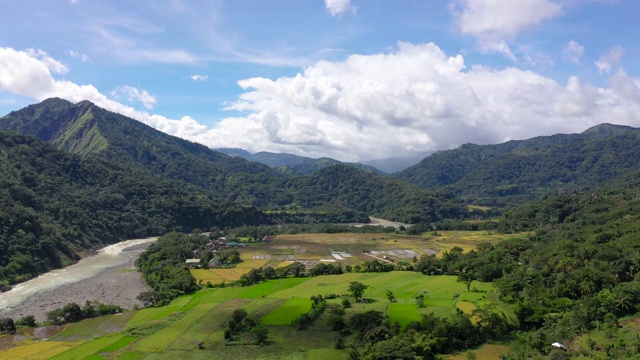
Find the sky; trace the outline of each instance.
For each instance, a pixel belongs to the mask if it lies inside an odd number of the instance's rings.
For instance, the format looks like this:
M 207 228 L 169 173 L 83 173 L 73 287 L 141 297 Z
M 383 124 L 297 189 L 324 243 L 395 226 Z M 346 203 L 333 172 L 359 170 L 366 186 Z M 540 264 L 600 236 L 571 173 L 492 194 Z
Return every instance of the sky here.
M 636 0 L 169 0 L 140 1 L 114 0 L 2 0 L 0 7 L 0 116 L 53 96 L 76 102 L 85 100 L 140 121 L 166 133 L 217 148 L 242 148 L 251 152 L 268 151 L 352 161 L 423 156 L 438 150 L 453 149 L 464 143 L 489 144 L 558 133 L 578 133 L 603 122 L 640 127 L 640 3 Z

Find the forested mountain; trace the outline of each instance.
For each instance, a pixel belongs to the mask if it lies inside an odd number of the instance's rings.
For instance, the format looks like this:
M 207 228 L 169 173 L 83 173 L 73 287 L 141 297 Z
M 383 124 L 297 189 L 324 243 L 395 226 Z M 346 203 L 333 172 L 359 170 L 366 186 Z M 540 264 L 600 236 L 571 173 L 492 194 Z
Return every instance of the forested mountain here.
M 518 304 L 516 312 L 521 330 L 537 330 L 522 337 L 518 341 L 538 352 L 544 352 L 551 342 L 566 339 L 591 329 L 617 325 L 617 319 L 637 313 L 640 300 L 640 246 L 637 240 L 640 229 L 640 202 L 639 171 L 634 171 L 635 181 L 581 194 L 552 197 L 523 205 L 505 214 L 503 226 L 516 230 L 520 228 L 538 229 L 529 241 L 505 243 L 501 246 L 513 259 L 510 265 L 506 257 L 499 261 L 508 269 L 497 283 L 503 298 Z M 629 358 L 624 355 L 617 355 L 610 358 Z M 518 354 L 512 358 L 530 358 Z M 618 350 L 626 350 L 622 344 Z
M 222 148 L 216 150 L 231 156 L 238 157 L 264 164 L 272 168 L 277 168 L 283 172 L 293 173 L 305 175 L 310 175 L 317 171 L 327 167 L 342 164 L 351 166 L 367 172 L 372 172 L 381 173 L 383 172 L 370 165 L 355 163 L 341 162 L 337 160 L 325 157 L 319 158 L 312 158 L 284 153 L 260 152 L 252 154 L 245 150 L 237 149 Z
M 640 130 L 630 127 L 606 124 L 602 124 L 579 134 L 560 134 L 547 137 L 538 137 L 521 141 L 511 141 L 496 145 L 480 145 L 466 144 L 454 150 L 438 152 L 426 158 L 419 163 L 399 173 L 394 174 L 394 177 L 429 188 L 446 188 L 470 202 L 498 206 L 511 205 L 538 198 L 542 195 L 559 194 L 590 189 L 594 188 L 604 181 L 634 170 L 640 165 Z
M 39 104 L 33 105 L 0 118 L 0 128 L 12 130 L 33 135 L 63 150 L 92 159 L 102 159 L 116 163 L 120 166 L 152 176 L 179 183 L 182 187 L 198 192 L 214 191 L 220 198 L 261 208 L 277 209 L 295 204 L 306 208 L 347 209 L 366 211 L 371 215 L 384 216 L 395 214 L 390 218 L 394 220 L 420 219 L 424 221 L 432 221 L 437 208 L 442 208 L 444 203 L 453 204 L 452 199 L 390 179 L 356 169 L 349 171 L 342 166 L 313 169 L 314 174 L 309 177 L 282 173 L 265 165 L 229 156 L 200 145 L 165 134 L 130 118 L 104 110 L 87 101 L 75 104 L 59 99 L 48 99 Z M 464 217 L 464 211 L 454 211 L 456 217 Z M 332 186 L 338 178 L 342 186 Z M 335 160 L 326 159 L 329 165 Z M 316 164 L 325 159 L 315 159 Z M 435 208 L 424 209 L 427 205 Z
M 249 223 L 258 224 L 266 222 L 264 215 L 253 207 L 242 206 L 219 198 L 211 192 L 192 193 L 173 181 L 159 178 L 129 167 L 121 166 L 99 158 L 85 158 L 58 150 L 34 137 L 0 131 L 0 207 L 2 211 L 0 218 L 0 283 L 17 282 L 75 260 L 79 251 L 130 238 L 159 235 L 171 230 L 188 231 L 194 228 L 207 228 L 213 226 L 237 226 Z
M 59 99 L 49 99 L 42 102 L 11 113 L 0 119 L 0 129 L 11 130 L 36 136 L 41 140 L 49 142 L 60 149 L 84 156 L 106 159 L 128 167 L 204 189 L 217 191 L 231 200 L 265 206 L 275 205 L 290 201 L 277 184 L 277 179 L 283 177 L 280 173 L 264 165 L 229 156 L 212 150 L 204 146 L 168 135 L 127 117 L 103 109 L 87 101 L 75 104 Z M 276 185 L 265 191 L 264 183 L 272 183 Z
M 308 177 L 299 177 L 292 183 L 291 190 L 297 204 L 307 207 L 351 208 L 371 214 L 377 214 L 382 217 L 408 223 L 437 221 L 441 219 L 450 218 L 460 219 L 468 217 L 468 210 L 459 203 L 450 192 L 441 191 L 432 192 L 383 175 L 372 173 L 367 173 L 346 165 L 335 165 L 321 170 Z

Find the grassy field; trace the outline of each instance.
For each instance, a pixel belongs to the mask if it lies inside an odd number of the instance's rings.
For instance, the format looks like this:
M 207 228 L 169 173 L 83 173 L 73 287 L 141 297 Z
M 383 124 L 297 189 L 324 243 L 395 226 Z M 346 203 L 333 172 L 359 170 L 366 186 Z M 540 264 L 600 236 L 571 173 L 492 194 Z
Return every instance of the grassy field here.
M 448 357 L 449 360 L 464 360 L 468 359 L 468 353 L 472 353 L 476 355 L 476 359 L 481 360 L 500 360 L 500 355 L 507 354 L 509 353 L 509 347 L 502 345 L 498 345 L 486 344 L 478 349 L 469 351 L 451 356 Z
M 312 307 L 311 300 L 307 298 L 291 298 L 279 307 L 269 313 L 261 319 L 261 322 L 266 325 L 289 325 L 298 317 L 310 311 Z
M 347 273 L 329 276 L 277 279 L 249 287 L 229 287 L 206 289 L 177 299 L 165 307 L 144 309 L 70 324 L 52 340 L 36 343 L 25 341 L 20 346 L 0 352 L 0 358 L 17 359 L 27 358 L 88 359 L 174 359 L 179 358 L 200 359 L 220 358 L 229 359 L 340 359 L 342 352 L 333 348 L 335 334 L 329 330 L 324 315 L 306 330 L 297 331 L 289 325 L 291 321 L 311 308 L 310 296 L 335 294 L 339 296 L 348 296 L 349 282 L 358 281 L 368 285 L 364 295 L 367 303 L 353 303 L 346 311 L 347 322 L 354 314 L 374 310 L 380 311 L 403 327 L 413 321 L 419 321 L 422 314 L 434 313 L 440 316 L 454 314 L 459 309 L 468 314 L 477 308 L 491 307 L 513 319 L 513 311 L 499 300 L 492 284 L 473 282 L 470 291 L 453 276 L 426 276 L 419 273 L 394 271 L 387 273 Z M 469 250 L 483 242 L 495 243 L 506 239 L 525 235 L 497 235 L 486 232 L 441 231 L 436 235 L 411 236 L 399 234 L 311 234 L 279 236 L 269 243 L 257 244 L 241 249 L 243 261 L 234 269 L 195 269 L 191 271 L 199 281 L 216 283 L 233 282 L 252 269 L 267 266 L 284 266 L 290 263 L 285 260 L 293 256 L 300 260 L 333 258 L 331 253 L 347 254 L 340 263 L 354 265 L 373 258 L 363 255 L 364 251 L 390 251 L 396 254 L 410 254 L 409 249 L 420 256 L 430 250 L 446 251 L 454 246 Z M 263 323 L 269 331 L 269 342 L 267 346 L 224 344 L 224 332 L 232 312 L 239 308 L 245 309 L 251 317 Z M 506 352 L 505 347 L 488 345 L 475 351 L 478 359 L 497 358 L 495 354 Z M 424 296 L 424 307 L 417 306 L 416 296 Z M 391 291 L 396 299 L 393 303 L 387 299 L 386 291 Z M 271 258 L 253 259 L 256 254 L 269 254 Z M 395 256 L 395 261 L 412 259 Z M 329 301 L 339 303 L 341 298 Z
M 421 318 L 418 312 L 418 306 L 415 304 L 405 304 L 391 303 L 389 305 L 388 312 L 390 320 L 393 324 L 397 322 L 403 327 L 414 321 L 420 321 Z

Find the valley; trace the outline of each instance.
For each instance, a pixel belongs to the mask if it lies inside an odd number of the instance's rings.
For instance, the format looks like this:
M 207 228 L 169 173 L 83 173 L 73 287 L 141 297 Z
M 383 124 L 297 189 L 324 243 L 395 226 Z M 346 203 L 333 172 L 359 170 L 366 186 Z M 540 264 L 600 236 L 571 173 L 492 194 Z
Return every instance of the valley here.
M 60 99 L 48 99 L 0 118 L 0 306 L 0 357 L 47 359 L 162 359 L 184 358 L 267 359 L 422 359 L 499 358 L 506 359 L 637 358 L 637 328 L 640 299 L 640 170 L 640 129 L 603 123 L 578 134 L 562 134 L 490 145 L 466 144 L 451 150 L 437 152 L 401 172 L 389 174 L 329 159 L 313 159 L 263 152 L 257 157 L 271 165 L 233 157 L 167 134 L 86 101 L 73 103 Z M 149 248 L 128 250 L 126 239 L 141 239 Z M 82 255 L 103 247 L 117 251 L 87 258 Z M 104 305 L 101 313 L 86 300 L 97 300 L 122 307 Z M 307 167 L 291 166 L 276 161 L 305 162 Z

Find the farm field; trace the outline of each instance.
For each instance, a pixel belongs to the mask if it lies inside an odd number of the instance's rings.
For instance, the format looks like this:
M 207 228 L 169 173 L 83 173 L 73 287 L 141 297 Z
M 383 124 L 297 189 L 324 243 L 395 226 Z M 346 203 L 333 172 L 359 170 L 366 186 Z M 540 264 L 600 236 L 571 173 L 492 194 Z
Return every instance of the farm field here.
M 438 257 L 455 246 L 462 248 L 465 252 L 474 249 L 478 244 L 486 242 L 494 244 L 507 239 L 526 237 L 529 233 L 513 234 L 497 234 L 486 231 L 440 231 L 435 235 L 428 233 L 418 236 L 399 234 L 367 234 L 353 233 L 277 235 L 268 243 L 255 243 L 237 250 L 241 253 L 242 262 L 232 269 L 191 269 L 193 275 L 200 284 L 215 284 L 228 283 L 237 280 L 252 269 L 266 266 L 283 267 L 294 261 L 326 261 L 354 266 L 367 261 L 389 259 L 395 262 L 402 261 L 412 261 L 413 257 L 434 254 Z
M 509 353 L 509 349 L 507 346 L 501 345 L 486 344 L 478 349 L 472 350 L 467 351 L 463 353 L 447 357 L 448 360 L 465 360 L 469 358 L 467 354 L 472 353 L 476 355 L 476 359 L 489 360 L 501 360 L 500 355 Z
M 348 295 L 349 282 L 358 281 L 369 286 L 364 293 L 365 303 L 355 303 L 345 311 L 347 321 L 352 315 L 372 310 L 381 311 L 402 326 L 420 318 L 420 314 L 435 312 L 440 315 L 455 314 L 456 308 L 469 309 L 491 305 L 495 307 L 495 291 L 491 284 L 474 282 L 470 291 L 453 276 L 427 276 L 419 273 L 394 271 L 387 273 L 349 273 L 308 278 L 290 278 L 273 280 L 249 287 L 231 287 L 207 289 L 176 299 L 166 307 L 144 309 L 126 314 L 90 319 L 68 326 L 53 340 L 18 347 L 0 352 L 0 358 L 22 358 L 17 354 L 44 354 L 33 358 L 80 359 L 165 359 L 186 358 L 263 359 L 339 359 L 342 352 L 333 348 L 335 333 L 330 331 L 324 314 L 306 330 L 296 331 L 290 324 L 292 320 L 311 309 L 310 296 L 334 293 L 339 296 Z M 223 334 L 232 312 L 239 308 L 245 309 L 250 316 L 267 326 L 269 343 L 265 346 L 249 345 L 226 346 Z M 415 296 L 425 294 L 425 305 L 420 309 L 416 303 Z M 397 301 L 391 303 L 385 295 L 387 290 L 394 292 Z M 498 308 L 508 316 L 513 317 L 511 310 L 498 303 Z M 114 329 L 120 327 L 118 331 L 104 335 L 100 329 Z M 341 301 L 339 297 L 328 302 L 337 304 Z M 490 350 L 477 349 L 479 359 L 482 351 Z

